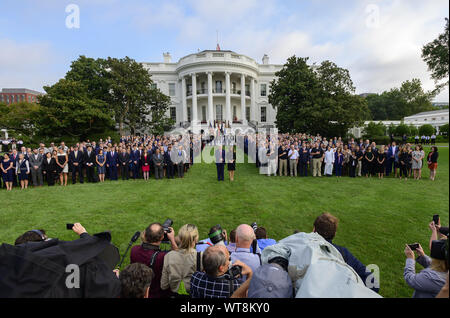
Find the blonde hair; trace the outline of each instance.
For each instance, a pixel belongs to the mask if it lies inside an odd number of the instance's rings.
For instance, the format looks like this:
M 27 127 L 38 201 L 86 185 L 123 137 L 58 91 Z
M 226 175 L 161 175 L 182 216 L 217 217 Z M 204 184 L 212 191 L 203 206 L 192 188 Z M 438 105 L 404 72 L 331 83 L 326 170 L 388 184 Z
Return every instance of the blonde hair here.
M 195 244 L 198 242 L 199 236 L 198 230 L 196 226 L 192 224 L 186 224 L 181 227 L 178 233 L 178 235 L 180 242 L 179 248 L 182 250 L 188 250 L 186 251 L 191 252 L 196 249 L 195 248 Z
M 441 260 L 433 258 L 431 258 L 431 262 L 430 269 L 431 269 L 438 272 L 446 272 L 450 269 L 448 269 L 448 265 L 446 260 Z

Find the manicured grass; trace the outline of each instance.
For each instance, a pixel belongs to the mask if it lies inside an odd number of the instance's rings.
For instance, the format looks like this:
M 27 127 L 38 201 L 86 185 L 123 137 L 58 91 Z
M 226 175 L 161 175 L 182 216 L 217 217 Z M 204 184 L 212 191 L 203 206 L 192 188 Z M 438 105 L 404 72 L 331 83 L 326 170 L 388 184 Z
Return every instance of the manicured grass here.
M 91 234 L 109 229 L 112 233 L 113 241 L 123 254 L 134 231 L 142 230 L 152 222 L 162 222 L 168 217 L 173 219 L 176 232 L 183 224 L 192 223 L 198 225 L 201 238 L 205 238 L 210 227 L 218 223 L 229 231 L 240 224 L 256 222 L 267 229 L 270 237 L 278 240 L 290 235 L 296 230 L 311 232 L 316 217 L 323 212 L 330 212 L 339 218 L 340 222 L 335 243 L 345 246 L 365 264 L 377 264 L 380 269 L 381 294 L 386 297 L 410 297 L 413 291 L 403 281 L 404 258 L 404 244 L 420 242 L 428 254 L 429 226 L 433 214 L 441 214 L 441 224 L 448 225 L 449 195 L 449 164 L 448 148 L 440 148 L 440 155 L 436 182 L 428 181 L 429 171 L 424 167 L 422 181 L 410 180 L 366 178 L 311 178 L 269 177 L 260 175 L 254 164 L 238 164 L 234 184 L 228 181 L 227 172 L 225 182 L 217 183 L 215 165 L 195 164 L 183 179 L 165 180 L 106 182 L 102 184 L 81 184 L 22 190 L 16 189 L 12 192 L 0 191 L 0 241 L 12 244 L 19 235 L 30 229 L 45 229 L 50 237 L 57 237 L 63 240 L 77 239 L 73 232 L 65 230 L 65 223 L 81 222 Z M 130 261 L 128 256 L 124 265 Z

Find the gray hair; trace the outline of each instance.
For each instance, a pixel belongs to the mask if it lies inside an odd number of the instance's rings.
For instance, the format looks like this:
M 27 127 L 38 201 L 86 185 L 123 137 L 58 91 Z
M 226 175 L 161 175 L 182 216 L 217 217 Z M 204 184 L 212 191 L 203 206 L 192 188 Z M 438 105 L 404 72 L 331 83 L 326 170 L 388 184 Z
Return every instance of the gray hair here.
M 219 266 L 223 266 L 225 265 L 227 261 L 226 256 L 220 248 L 216 246 L 209 246 L 203 253 L 202 260 L 203 268 L 206 274 L 210 275 L 208 276 L 216 277 L 219 271 Z

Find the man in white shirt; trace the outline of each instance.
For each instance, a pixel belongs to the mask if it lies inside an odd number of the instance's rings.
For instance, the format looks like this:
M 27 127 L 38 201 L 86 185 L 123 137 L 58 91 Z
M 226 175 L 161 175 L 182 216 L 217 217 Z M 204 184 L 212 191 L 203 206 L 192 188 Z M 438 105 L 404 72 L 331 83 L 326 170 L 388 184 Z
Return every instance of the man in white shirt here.
M 289 162 L 290 172 L 290 176 L 297 176 L 297 167 L 299 155 L 297 150 L 295 148 L 292 144 L 288 153 Z

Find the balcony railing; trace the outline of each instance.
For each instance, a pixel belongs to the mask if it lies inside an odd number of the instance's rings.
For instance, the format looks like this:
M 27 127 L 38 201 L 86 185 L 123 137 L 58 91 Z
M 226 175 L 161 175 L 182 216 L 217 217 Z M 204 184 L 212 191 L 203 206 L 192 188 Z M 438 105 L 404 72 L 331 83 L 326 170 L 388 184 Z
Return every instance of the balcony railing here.
M 225 89 L 219 90 L 213 89 L 212 92 L 214 94 L 226 94 L 226 90 Z M 208 90 L 206 89 L 200 89 L 198 90 L 197 91 L 197 95 L 204 94 L 208 94 Z M 239 95 L 241 94 L 241 90 L 231 90 L 231 94 Z M 245 96 L 249 97 L 251 96 L 250 91 L 245 91 Z M 192 91 L 187 91 L 186 95 L 188 96 L 192 96 L 193 95 Z

